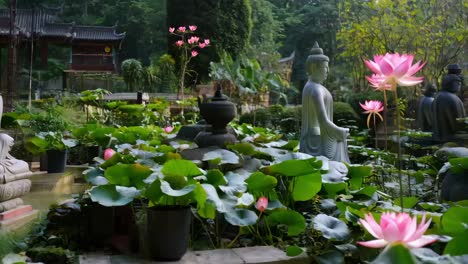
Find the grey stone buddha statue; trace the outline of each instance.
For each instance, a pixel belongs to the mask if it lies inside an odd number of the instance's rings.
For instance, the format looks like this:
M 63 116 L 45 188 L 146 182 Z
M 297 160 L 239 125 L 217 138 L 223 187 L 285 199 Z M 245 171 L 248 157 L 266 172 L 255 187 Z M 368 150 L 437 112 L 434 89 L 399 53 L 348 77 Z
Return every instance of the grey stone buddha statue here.
M 336 126 L 333 122 L 333 99 L 331 94 L 321 83 L 327 79 L 329 58 L 323 52 L 316 42 L 311 50 L 311 54 L 306 61 L 306 68 L 308 76 L 308 80 L 304 87 L 302 95 L 302 124 L 300 140 L 300 151 L 315 156 L 325 156 L 331 160 L 350 163 L 348 155 L 346 138 L 349 132 L 348 128 L 343 128 Z
M 423 131 L 428 132 L 432 132 L 433 115 L 432 112 L 432 104 L 434 100 L 434 95 L 436 92 L 436 88 L 434 84 L 430 83 L 425 85 L 423 96 L 419 100 L 417 110 L 417 115 L 416 119 L 417 127 Z
M 444 142 L 455 140 L 455 135 L 457 131 L 457 121 L 455 119 L 465 117 L 465 111 L 462 100 L 455 94 L 460 90 L 461 84 L 461 78 L 456 74 L 448 74 L 443 77 L 442 85 L 442 89 L 436 96 L 432 105 L 433 121 L 433 136 L 435 141 Z

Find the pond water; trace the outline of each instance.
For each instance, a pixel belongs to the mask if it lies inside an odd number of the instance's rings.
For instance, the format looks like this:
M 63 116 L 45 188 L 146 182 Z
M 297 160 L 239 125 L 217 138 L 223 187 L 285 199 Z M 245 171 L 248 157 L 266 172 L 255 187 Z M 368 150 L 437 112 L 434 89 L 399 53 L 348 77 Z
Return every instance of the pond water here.
M 47 213 L 50 206 L 55 203 L 60 203 L 68 199 L 72 198 L 72 194 L 83 193 L 88 188 L 87 184 L 83 182 L 81 175 L 83 168 L 67 168 L 66 172 L 62 173 L 45 174 L 35 175 L 30 178 L 32 182 L 31 192 L 22 197 L 22 198 L 26 204 L 30 204 L 33 208 L 38 210 L 42 213 Z

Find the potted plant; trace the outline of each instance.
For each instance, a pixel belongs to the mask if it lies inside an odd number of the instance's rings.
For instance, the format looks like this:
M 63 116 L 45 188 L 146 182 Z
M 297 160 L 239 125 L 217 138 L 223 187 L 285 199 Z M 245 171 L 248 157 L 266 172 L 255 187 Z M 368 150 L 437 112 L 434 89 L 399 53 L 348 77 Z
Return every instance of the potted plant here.
M 108 147 L 111 141 L 112 135 L 116 128 L 104 126 L 97 123 L 88 123 L 81 127 L 76 128 L 72 130 L 72 134 L 74 138 L 76 138 L 80 145 L 85 147 L 87 152 L 87 160 L 88 164 L 92 163 L 94 158 L 99 156 L 102 148 Z
M 61 132 L 40 132 L 35 136 L 26 140 L 25 144 L 25 148 L 29 151 L 34 155 L 41 155 L 41 170 L 44 170 L 50 173 L 61 173 L 65 171 L 67 156 L 68 149 L 77 145 L 77 141 L 69 136 L 65 135 Z
M 148 236 L 145 240 L 148 244 L 152 259 L 163 260 L 176 260 L 181 258 L 185 253 L 187 249 L 192 212 L 196 212 L 200 217 L 213 219 L 217 212 L 225 217 L 226 221 L 236 226 L 245 226 L 254 224 L 258 219 L 257 215 L 246 207 L 254 203 L 254 197 L 246 192 L 247 188 L 243 177 L 239 175 L 224 176 L 222 172 L 216 169 L 202 172 L 192 161 L 170 158 L 176 157 L 175 153 L 166 153 L 164 162 L 161 158 L 162 152 L 166 151 L 171 147 L 162 145 L 153 147 L 143 144 L 132 145 L 126 144 L 126 147 L 118 147 L 118 152 L 97 167 L 85 171 L 85 179 L 95 185 L 89 192 L 91 199 L 104 206 L 121 206 L 131 203 L 136 199 L 143 202 L 147 217 L 147 231 L 144 235 Z M 219 160 L 222 151 L 230 152 L 226 150 L 211 153 L 209 159 Z M 231 156 L 237 156 L 231 152 Z M 157 163 L 163 161 L 162 165 Z

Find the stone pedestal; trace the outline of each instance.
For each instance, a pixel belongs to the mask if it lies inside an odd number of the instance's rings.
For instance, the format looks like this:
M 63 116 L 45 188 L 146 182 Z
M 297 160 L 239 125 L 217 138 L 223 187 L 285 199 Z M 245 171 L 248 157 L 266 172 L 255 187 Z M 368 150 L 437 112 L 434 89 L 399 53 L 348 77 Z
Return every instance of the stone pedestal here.
M 18 229 L 30 223 L 36 219 L 39 214 L 38 210 L 33 210 L 30 205 L 24 205 L 11 210 L 0 213 L 0 231 L 10 231 Z

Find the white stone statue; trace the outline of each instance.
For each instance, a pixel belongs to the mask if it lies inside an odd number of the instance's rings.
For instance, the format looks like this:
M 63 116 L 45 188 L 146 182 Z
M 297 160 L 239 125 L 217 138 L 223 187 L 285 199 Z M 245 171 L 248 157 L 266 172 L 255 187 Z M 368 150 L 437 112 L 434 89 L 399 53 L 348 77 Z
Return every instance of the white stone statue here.
M 14 143 L 14 139 L 10 136 L 4 133 L 0 133 L 0 183 L 6 183 L 18 180 L 27 178 L 33 174 L 29 169 L 29 165 L 25 161 L 14 158 L 9 152 Z
M 333 99 L 330 93 L 321 83 L 327 79 L 329 58 L 323 54 L 322 50 L 318 45 L 316 41 L 311 51 L 311 55 L 307 58 L 306 64 L 308 77 L 308 81 L 304 87 L 302 95 L 302 125 L 300 141 L 300 151 L 315 156 L 325 156 L 331 160 L 350 163 L 348 155 L 346 138 L 349 133 L 349 129 L 336 126 L 333 122 Z

